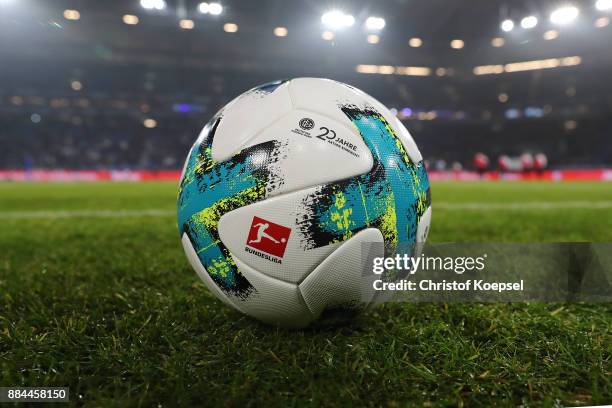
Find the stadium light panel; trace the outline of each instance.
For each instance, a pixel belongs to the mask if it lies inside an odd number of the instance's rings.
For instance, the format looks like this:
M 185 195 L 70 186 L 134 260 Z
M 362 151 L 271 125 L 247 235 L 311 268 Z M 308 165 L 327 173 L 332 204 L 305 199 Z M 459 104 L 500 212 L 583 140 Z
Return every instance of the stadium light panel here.
M 505 72 L 517 72 L 533 70 L 544 69 L 556 68 L 560 66 L 560 60 L 556 58 L 550 59 L 529 61 L 513 63 L 506 64 L 504 67 Z
M 195 26 L 194 21 L 189 19 L 181 19 L 179 22 L 180 29 L 181 28 L 186 30 L 190 30 L 194 28 Z
M 521 20 L 521 27 L 525 29 L 531 29 L 537 26 L 538 22 L 538 20 L 536 16 L 531 15 L 526 17 Z
M 510 108 L 505 111 L 505 117 L 508 119 L 517 119 L 521 117 L 521 111 L 515 108 Z
M 410 117 L 412 116 L 413 112 L 411 108 L 407 107 L 403 108 L 402 108 L 400 112 L 399 112 L 401 116 L 405 118 Z
M 541 60 L 524 61 L 520 62 L 510 63 L 503 65 L 486 65 L 474 67 L 473 72 L 476 75 L 484 75 L 517 72 L 535 70 L 574 66 L 580 65 L 583 59 L 579 56 L 569 56 L 571 57 L 553 58 Z
M 223 27 L 224 31 L 228 33 L 234 33 L 238 31 L 238 25 L 234 23 L 225 23 Z
M 422 39 L 416 37 L 409 39 L 409 45 L 414 48 L 416 48 L 421 47 L 423 43 Z
M 361 64 L 363 65 L 358 65 L 356 68 L 356 72 L 360 73 L 369 74 L 374 74 L 378 73 L 378 66 L 376 65 L 367 65 Z
M 71 89 L 75 91 L 81 91 L 83 87 L 82 83 L 81 82 L 77 80 L 72 80 L 70 86 L 71 84 Z
M 552 40 L 558 38 L 559 34 L 559 32 L 555 30 L 548 30 L 550 31 L 546 31 L 543 35 L 543 38 L 546 40 Z
M 380 39 L 378 35 L 375 34 L 371 34 L 367 36 L 367 42 L 370 44 L 375 44 L 379 43 Z
M 275 36 L 280 37 L 286 37 L 288 33 L 288 31 L 286 27 L 276 27 L 273 32 Z
M 335 29 L 340 29 L 350 27 L 354 25 L 355 20 L 353 16 L 349 14 L 346 14 L 341 11 L 337 10 L 333 10 L 323 14 L 321 18 L 322 23 L 330 28 Z
M 223 7 L 220 3 L 214 2 L 209 4 L 209 13 L 212 15 L 220 15 L 223 11 Z
M 151 10 L 163 10 L 166 8 L 166 4 L 165 0 L 140 0 L 140 4 L 144 9 Z
M 371 16 L 366 19 L 365 25 L 368 30 L 381 30 L 385 27 L 386 23 L 385 19 L 380 17 Z
M 428 67 L 401 66 L 379 65 L 366 65 L 362 64 L 356 66 L 355 70 L 359 73 L 368 74 L 373 74 L 392 75 L 390 74 L 413 76 L 428 76 L 432 74 L 432 69 Z
M 610 18 L 608 17 L 600 17 L 602 18 L 598 18 L 594 23 L 594 26 L 597 28 L 603 28 L 609 25 L 610 23 Z
M 210 11 L 210 7 L 209 3 L 205 2 L 203 2 L 198 5 L 198 11 L 203 14 L 208 14 Z
M 612 10 L 612 0 L 598 0 L 595 5 L 598 11 L 605 11 Z
M 500 74 L 504 72 L 504 67 L 505 66 L 497 64 L 499 65 L 492 65 L 478 66 L 473 69 L 473 73 L 476 75 Z
M 564 122 L 564 128 L 569 131 L 575 130 L 576 129 L 578 125 L 577 121 L 573 120 L 569 120 Z
M 561 25 L 565 25 L 570 23 L 574 21 L 578 17 L 579 13 L 579 8 L 572 6 L 564 6 L 553 11 L 550 16 L 550 21 L 555 24 Z
M 334 33 L 331 31 L 324 31 L 321 36 L 323 40 L 330 41 L 334 39 Z
M 509 32 L 513 30 L 514 28 L 514 22 L 508 18 L 501 23 L 501 29 L 505 32 Z
M 418 76 L 429 76 L 432 72 L 431 68 L 427 67 L 402 66 L 397 66 L 399 67 L 395 67 L 395 73 L 399 75 Z
M 143 120 L 143 126 L 150 129 L 154 128 L 157 126 L 157 122 L 155 119 L 149 118 L 147 118 Z
M 77 10 L 70 9 L 66 9 L 63 13 L 64 18 L 68 20 L 73 20 L 75 21 L 80 19 L 80 12 Z
M 491 40 L 491 44 L 492 46 L 497 48 L 502 47 L 505 43 L 505 42 L 504 38 L 500 37 L 496 37 Z
M 463 40 L 459 39 L 455 39 L 450 42 L 450 44 L 451 48 L 456 49 L 461 49 L 463 48 L 465 44 Z
M 24 102 L 24 98 L 21 96 L 15 95 L 17 96 L 12 96 L 10 99 L 11 103 L 16 106 L 19 106 L 23 105 Z
M 561 66 L 573 66 L 580 65 L 582 61 L 581 57 L 577 56 L 573 56 L 569 57 L 560 58 Z
M 139 23 L 139 19 L 137 16 L 128 14 L 123 16 L 123 22 L 128 25 L 136 25 Z
M 378 72 L 379 74 L 388 75 L 395 73 L 395 67 L 386 65 L 380 65 L 382 66 L 378 66 Z

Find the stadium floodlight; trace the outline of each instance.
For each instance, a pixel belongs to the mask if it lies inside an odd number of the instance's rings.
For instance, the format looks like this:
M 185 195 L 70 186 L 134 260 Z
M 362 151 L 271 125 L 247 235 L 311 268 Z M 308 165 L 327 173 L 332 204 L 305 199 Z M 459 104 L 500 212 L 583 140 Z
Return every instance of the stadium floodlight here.
M 356 72 L 360 73 L 369 74 L 377 74 L 378 72 L 378 66 L 376 65 L 369 65 L 361 64 L 356 67 Z
M 521 27 L 525 29 L 531 29 L 537 26 L 538 22 L 538 18 L 535 16 L 531 15 L 526 17 L 521 20 Z
M 345 14 L 344 12 L 337 10 L 333 10 L 323 14 L 321 18 L 322 23 L 330 28 L 334 29 L 338 29 L 350 27 L 354 25 L 355 20 L 353 16 L 349 14 Z
M 612 8 L 612 0 L 598 0 L 595 5 L 596 9 L 600 11 L 604 11 L 611 10 Z
M 179 27 L 186 30 L 190 30 L 194 28 L 195 26 L 195 24 L 193 20 L 189 19 L 181 19 L 179 22 Z
M 594 22 L 594 26 L 597 28 L 603 28 L 609 25 L 610 23 L 610 18 L 608 17 L 600 17 Z
M 288 33 L 288 31 L 286 27 L 278 26 L 280 27 L 276 27 L 273 31 L 274 35 L 278 37 L 286 37 Z
M 543 38 L 546 40 L 553 40 L 559 37 L 559 32 L 555 30 L 548 30 L 550 31 L 546 31 L 543 35 Z
M 238 25 L 234 23 L 225 23 L 223 27 L 224 31 L 228 33 L 234 33 L 238 31 Z
M 414 48 L 416 48 L 421 47 L 423 43 L 422 39 L 415 37 L 414 37 L 409 40 L 409 45 Z
M 334 33 L 331 31 L 324 31 L 321 36 L 323 40 L 330 41 L 334 39 Z
M 82 83 L 78 80 L 72 80 L 70 84 L 72 90 L 77 91 L 81 91 L 83 87 Z
M 380 17 L 371 16 L 366 19 L 365 25 L 368 30 L 381 30 L 385 27 L 386 23 L 385 19 L 381 17 Z
M 139 23 L 139 19 L 138 17 L 134 15 L 127 14 L 123 16 L 123 22 L 128 25 L 136 25 Z
M 572 6 L 564 6 L 553 11 L 550 16 L 550 21 L 555 24 L 562 25 L 568 24 L 574 21 L 578 17 L 579 13 L 579 8 Z
M 367 42 L 370 44 L 375 44 L 379 43 L 380 39 L 378 35 L 374 34 L 369 34 L 367 37 Z
M 210 11 L 210 7 L 209 3 L 205 2 L 203 2 L 198 5 L 198 11 L 203 14 L 208 14 Z
M 214 2 L 213 2 L 209 4 L 209 13 L 212 15 L 220 15 L 223 11 L 223 7 L 220 3 Z
M 166 8 L 166 4 L 165 0 L 140 0 L 140 4 L 144 9 L 151 10 L 163 10 Z
M 462 49 L 464 46 L 465 45 L 463 40 L 459 39 L 455 39 L 450 42 L 450 44 L 451 48 L 456 49 Z
M 504 38 L 500 37 L 496 37 L 491 40 L 491 45 L 494 47 L 498 48 L 504 46 L 505 42 Z
M 156 127 L 157 126 L 157 122 L 155 119 L 149 118 L 147 118 L 143 120 L 143 126 L 149 129 L 152 129 Z
M 77 10 L 70 9 L 66 9 L 63 14 L 64 18 L 68 20 L 73 20 L 75 21 L 80 19 L 80 12 Z
M 513 20 L 507 19 L 501 23 L 501 29 L 505 32 L 509 32 L 513 30 L 514 26 L 514 24 Z

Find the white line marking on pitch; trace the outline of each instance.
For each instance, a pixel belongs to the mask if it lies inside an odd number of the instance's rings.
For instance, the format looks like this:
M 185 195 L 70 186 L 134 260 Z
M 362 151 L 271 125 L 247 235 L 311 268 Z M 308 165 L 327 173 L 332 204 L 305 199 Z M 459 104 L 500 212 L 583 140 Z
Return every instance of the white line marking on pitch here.
M 53 219 L 72 218 L 122 218 L 145 217 L 158 217 L 175 216 L 176 212 L 168 210 L 154 209 L 147 210 L 40 210 L 24 211 L 0 211 L 0 219 L 41 218 Z M 560 209 L 608 209 L 612 208 L 612 201 L 597 201 L 593 202 L 581 201 L 570 201 L 568 202 L 539 202 L 491 203 L 477 202 L 455 203 L 433 203 L 433 209 L 448 210 L 471 210 L 484 211 L 507 210 L 537 210 Z
M 30 218 L 48 218 L 52 219 L 61 218 L 128 218 L 146 216 L 144 217 L 154 216 L 152 217 L 172 216 L 176 215 L 176 211 L 153 209 L 151 210 L 56 210 L 34 211 L 10 211 L 0 212 L 0 218 L 5 219 Z
M 433 201 L 433 210 L 439 209 L 446 210 L 480 210 L 484 211 L 497 210 L 537 210 L 560 209 L 607 209 L 612 208 L 612 201 L 561 201 L 559 202 L 537 202 L 493 203 L 471 202 L 461 203 L 441 203 L 437 204 Z

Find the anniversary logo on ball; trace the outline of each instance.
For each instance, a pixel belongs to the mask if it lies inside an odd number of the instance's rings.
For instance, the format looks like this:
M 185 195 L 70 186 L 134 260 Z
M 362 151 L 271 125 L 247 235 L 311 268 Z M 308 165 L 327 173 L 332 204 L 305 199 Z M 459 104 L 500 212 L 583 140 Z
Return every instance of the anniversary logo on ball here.
M 313 129 L 314 125 L 314 121 L 312 119 L 308 118 L 304 118 L 299 121 L 299 125 L 302 129 L 306 130 L 310 130 Z

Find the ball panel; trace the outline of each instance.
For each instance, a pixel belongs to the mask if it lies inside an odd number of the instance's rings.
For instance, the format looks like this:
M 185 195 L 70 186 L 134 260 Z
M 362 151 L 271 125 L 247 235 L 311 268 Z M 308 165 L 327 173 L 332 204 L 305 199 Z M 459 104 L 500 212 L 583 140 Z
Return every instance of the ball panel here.
M 218 229 L 220 240 L 228 249 L 245 263 L 260 272 L 273 278 L 293 283 L 299 282 L 336 248 L 340 244 L 326 245 L 315 248 L 307 248 L 299 223 L 303 211 L 302 202 L 319 188 L 315 187 L 277 196 L 243 207 L 235 209 L 222 216 L 218 224 Z M 282 238 L 286 238 L 286 242 L 282 242 Z
M 364 92 L 363 91 L 346 84 L 341 84 L 353 90 L 367 99 L 371 106 L 375 108 L 377 112 L 379 112 L 391 126 L 395 131 L 397 136 L 401 141 L 408 155 L 414 163 L 419 163 L 423 158 L 414 140 L 408 131 L 399 119 L 383 104 L 375 98 Z
M 297 285 L 289 283 L 267 276 L 244 263 L 240 259 L 235 258 L 236 265 L 244 275 L 251 283 L 256 290 L 246 299 L 232 298 L 239 308 L 249 315 L 267 323 L 295 328 L 307 326 L 314 319 L 304 301 Z
M 294 106 L 298 108 L 311 109 L 331 115 L 339 121 L 345 123 L 345 119 L 337 110 L 339 105 L 353 104 L 360 106 L 370 106 L 380 113 L 393 128 L 413 162 L 418 163 L 422 160 L 422 156 L 414 140 L 406 128 L 397 117 L 390 112 L 388 108 L 376 99 L 364 92 L 349 85 L 337 81 L 315 78 L 296 78 L 290 82 L 289 87 Z
M 299 288 L 306 303 L 313 315 L 317 317 L 327 308 L 335 308 L 360 309 L 366 307 L 374 297 L 374 291 L 372 284 L 376 276 L 372 272 L 371 266 L 366 262 L 368 258 L 363 251 L 365 243 L 377 243 L 381 245 L 366 246 L 380 253 L 370 253 L 370 256 L 384 256 L 383 237 L 378 229 L 367 229 L 360 232 L 345 242 L 330 255 L 320 264 L 300 283 Z
M 185 173 L 181 181 L 177 206 L 177 212 L 179 231 L 187 234 L 201 262 L 217 285 L 227 294 L 245 298 L 252 292 L 253 288 L 236 267 L 228 250 L 220 239 L 217 225 L 221 216 L 230 211 L 261 200 L 265 197 L 267 187 L 276 183 L 277 176 L 270 168 L 269 164 L 278 161 L 279 147 L 276 142 L 267 142 L 245 149 L 227 161 L 219 162 L 212 158 L 211 147 L 219 120 L 215 118 L 209 132 L 204 132 L 192 150 Z M 254 162 L 253 157 L 260 158 Z
M 212 145 L 212 159 L 221 162 L 227 160 L 240 151 L 247 142 L 258 135 L 258 133 L 287 113 L 292 109 L 292 104 L 288 89 L 288 83 L 283 83 L 276 87 L 266 85 L 247 91 L 221 110 L 217 116 L 221 118 Z
M 403 252 L 411 252 L 410 256 L 418 256 L 422 254 L 425 243 L 428 236 L 432 210 L 431 206 L 429 206 L 422 215 L 418 223 L 416 238 L 416 242 L 414 246 L 409 248 L 402 248 Z M 380 291 L 375 293 L 371 302 L 367 307 L 367 309 L 371 309 L 377 307 L 377 306 L 390 300 L 394 297 L 394 293 L 389 291 Z M 408 251 L 408 249 L 412 250 Z
M 418 220 L 429 205 L 430 198 L 428 177 L 423 163 L 415 164 L 408 156 L 395 132 L 381 114 L 367 105 L 363 107 L 347 105 L 340 108 L 359 130 L 366 144 L 373 154 L 374 162 L 372 170 L 367 174 L 323 189 L 321 200 L 328 203 L 331 196 L 333 202 L 340 193 L 350 211 L 350 223 L 354 228 L 379 227 L 388 245 L 394 246 L 400 243 L 414 243 L 416 239 L 416 231 Z M 316 213 L 312 224 L 316 225 L 322 221 L 320 215 Z
M 338 107 L 349 104 L 362 106 L 367 103 L 369 97 L 365 94 L 357 92 L 352 88 L 333 80 L 317 78 L 294 78 L 289 83 L 289 88 L 294 108 L 318 112 L 350 128 L 354 129 L 354 125 Z
M 414 163 L 420 163 L 423 159 L 422 155 L 415 142 L 413 138 L 409 132 L 403 124 L 396 116 L 389 112 L 390 118 L 389 117 L 390 123 L 396 131 L 398 137 L 402 142 L 407 153 Z
M 245 313 L 239 309 L 237 305 L 229 299 L 227 295 L 220 290 L 218 285 L 213 280 L 202 264 L 196 253 L 188 236 L 184 233 L 181 238 L 181 242 L 189 263 L 204 283 L 207 288 L 220 300 L 227 305 L 239 311 Z
M 267 196 L 271 196 L 348 178 L 366 173 L 371 169 L 373 162 L 371 153 L 354 127 L 348 127 L 330 118 L 311 111 L 293 110 L 267 128 L 243 147 L 247 147 L 272 141 L 276 141 L 282 146 L 280 156 L 277 162 L 269 164 L 279 176 L 279 182 L 268 186 Z M 257 160 L 257 156 L 252 159 Z
M 417 231 L 417 243 L 425 243 L 427 239 L 430 225 L 431 221 L 432 211 L 431 205 L 423 214 L 420 219 Z

